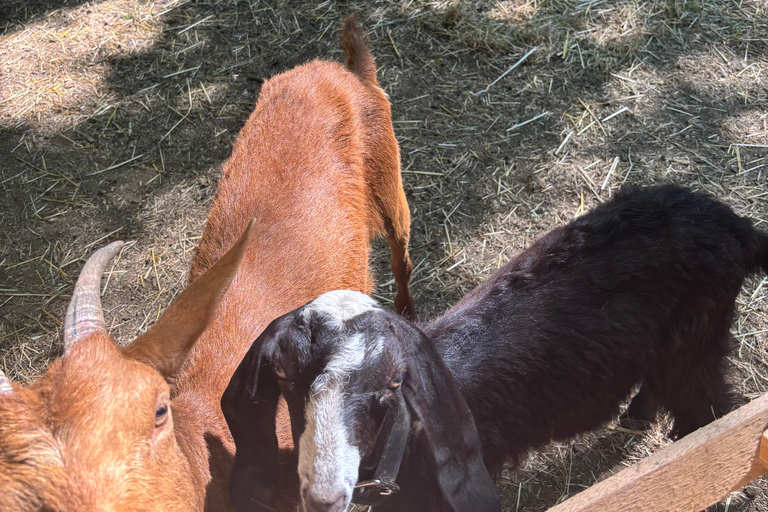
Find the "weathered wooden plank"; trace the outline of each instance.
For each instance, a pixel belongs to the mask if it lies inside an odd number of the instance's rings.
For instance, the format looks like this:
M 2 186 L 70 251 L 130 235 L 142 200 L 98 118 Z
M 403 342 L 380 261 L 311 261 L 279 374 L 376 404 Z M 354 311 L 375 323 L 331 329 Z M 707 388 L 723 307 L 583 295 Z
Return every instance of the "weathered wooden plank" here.
M 768 430 L 763 432 L 760 443 L 759 454 L 759 461 L 764 467 L 768 469 Z
M 553 508 L 548 512 L 697 512 L 714 503 L 768 471 L 761 461 L 761 454 L 768 462 L 768 445 L 761 443 L 768 423 L 768 393 L 707 426 L 664 448 L 655 454 L 595 485 Z

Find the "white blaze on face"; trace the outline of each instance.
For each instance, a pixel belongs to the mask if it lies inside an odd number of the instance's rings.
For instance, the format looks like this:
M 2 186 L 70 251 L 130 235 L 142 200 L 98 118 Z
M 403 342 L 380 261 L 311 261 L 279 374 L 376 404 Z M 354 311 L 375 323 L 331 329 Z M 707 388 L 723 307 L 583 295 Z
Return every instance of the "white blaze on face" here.
M 321 295 L 306 306 L 302 313 L 305 319 L 309 318 L 313 313 L 319 313 L 327 316 L 329 323 L 340 329 L 347 320 L 371 310 L 380 309 L 378 304 L 375 300 L 364 294 L 356 291 L 346 290 L 335 290 Z
M 366 355 L 366 346 L 363 334 L 351 334 L 340 339 L 339 343 L 325 368 L 312 385 L 305 413 L 306 426 L 299 442 L 299 474 L 302 486 L 315 498 L 330 500 L 341 495 L 345 495 L 348 504 L 351 499 L 353 487 L 356 482 L 361 458 L 358 448 L 350 444 L 344 413 L 345 388 L 350 373 L 360 369 Z M 313 311 L 324 315 L 332 325 L 340 329 L 345 321 L 373 309 L 379 309 L 378 304 L 367 296 L 358 292 L 336 291 L 324 294 L 308 305 L 304 313 L 307 317 Z M 372 349 L 380 351 L 379 343 Z
M 350 371 L 360 367 L 363 361 L 364 345 L 361 334 L 349 338 L 350 343 L 332 357 L 324 373 L 319 376 L 313 385 L 306 410 L 306 428 L 300 439 L 299 454 L 299 473 L 302 483 L 314 497 L 331 498 L 343 493 L 351 498 L 352 488 L 357 480 L 360 457 L 358 449 L 350 444 L 343 412 L 346 377 Z

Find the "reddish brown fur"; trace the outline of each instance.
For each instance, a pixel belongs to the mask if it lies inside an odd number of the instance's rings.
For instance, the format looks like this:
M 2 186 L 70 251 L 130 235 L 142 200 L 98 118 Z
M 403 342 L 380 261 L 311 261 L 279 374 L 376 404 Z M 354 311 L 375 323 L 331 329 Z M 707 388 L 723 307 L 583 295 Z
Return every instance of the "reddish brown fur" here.
M 398 285 L 397 310 L 412 316 L 413 302 L 407 287 L 412 267 L 408 255 L 409 214 L 401 183 L 398 147 L 392 130 L 389 102 L 375 80 L 375 64 L 353 19 L 346 22 L 342 41 L 353 73 L 336 63 L 317 60 L 277 76 L 264 84 L 257 107 L 244 127 L 225 166 L 214 204 L 190 273 L 190 284 L 154 327 L 123 350 L 108 335 L 94 334 L 78 342 L 64 358 L 51 364 L 46 374 L 26 389 L 14 384 L 14 392 L 0 397 L 0 510 L 203 510 L 219 511 L 228 507 L 227 486 L 234 447 L 219 406 L 220 395 L 252 341 L 271 320 L 332 289 L 353 289 L 368 293 L 374 283 L 367 262 L 372 237 L 384 232 L 393 253 L 392 267 Z M 297 483 L 287 411 L 281 409 L 278 419 L 283 467 L 276 503 L 278 511 L 295 509 Z M 251 217 L 256 220 L 250 240 L 243 239 L 244 254 L 224 251 L 233 246 Z M 156 427 L 154 411 L 172 393 L 168 424 Z

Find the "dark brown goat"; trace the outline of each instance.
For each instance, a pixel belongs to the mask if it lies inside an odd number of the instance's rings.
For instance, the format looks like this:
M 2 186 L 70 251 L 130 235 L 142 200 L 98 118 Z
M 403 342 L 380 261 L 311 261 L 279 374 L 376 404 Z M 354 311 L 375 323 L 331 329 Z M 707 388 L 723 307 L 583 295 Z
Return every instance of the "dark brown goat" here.
M 223 511 L 229 509 L 228 486 L 235 448 L 219 404 L 222 392 L 249 345 L 271 319 L 335 288 L 369 291 L 373 283 L 367 260 L 373 235 L 384 233 L 393 252 L 392 266 L 398 286 L 397 311 L 412 315 L 413 303 L 407 286 L 412 266 L 408 258 L 409 214 L 401 183 L 398 146 L 392 128 L 389 102 L 376 80 L 375 63 L 357 23 L 349 17 L 342 31 L 342 46 L 346 53 L 348 69 L 337 63 L 316 60 L 266 81 L 255 109 L 239 135 L 223 173 L 205 230 L 190 273 L 190 283 L 152 328 L 125 347 L 119 347 L 107 333 L 99 299 L 99 285 L 104 267 L 122 246 L 118 242 L 98 251 L 86 264 L 76 286 L 66 320 L 64 357 L 50 365 L 46 374 L 26 388 L 9 382 L 0 372 L 0 510 L 73 512 L 78 511 Z M 289 421 L 283 409 L 279 421 L 281 460 L 285 463 L 276 510 L 295 511 L 297 482 Z M 248 499 L 248 487 L 238 487 L 234 499 Z
M 274 321 L 256 342 L 233 377 L 224 400 L 234 400 L 244 384 L 259 397 L 278 384 L 292 411 L 305 409 L 306 427 L 301 435 L 299 471 L 303 506 L 309 512 L 336 512 L 349 502 L 355 479 L 369 479 L 378 455 L 373 452 L 382 420 L 401 392 L 417 422 L 397 480 L 402 490 L 375 510 L 481 512 L 499 510 L 479 456 L 490 473 L 497 473 L 506 459 L 519 460 L 528 450 L 596 428 L 612 418 L 635 384 L 643 383 L 628 412 L 634 419 L 653 420 L 660 408 L 674 416 L 673 437 L 683 436 L 731 410 L 734 396 L 722 373 L 737 296 L 745 278 L 761 269 L 768 273 L 768 237 L 725 205 L 709 197 L 673 185 L 622 192 L 612 200 L 546 235 L 422 330 L 378 307 L 371 299 L 354 292 L 332 292 Z

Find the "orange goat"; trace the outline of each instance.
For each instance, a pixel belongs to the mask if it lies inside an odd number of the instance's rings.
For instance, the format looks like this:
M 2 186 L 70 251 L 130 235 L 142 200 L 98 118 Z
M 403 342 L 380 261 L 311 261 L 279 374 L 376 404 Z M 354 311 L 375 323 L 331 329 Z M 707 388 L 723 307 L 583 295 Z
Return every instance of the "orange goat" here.
M 0 371 L 0 510 L 107 511 L 217 511 L 229 508 L 227 488 L 234 447 L 218 402 L 230 378 L 251 343 L 271 320 L 332 289 L 351 289 L 369 292 L 373 284 L 367 261 L 372 237 L 384 232 L 393 253 L 392 267 L 398 287 L 396 310 L 406 315 L 413 315 L 413 301 L 407 287 L 412 268 L 407 249 L 410 219 L 401 181 L 398 148 L 392 127 L 389 101 L 377 83 L 375 63 L 357 23 L 350 16 L 341 31 L 348 67 L 319 59 L 277 76 L 264 84 L 258 104 L 243 129 L 226 164 L 200 246 L 191 267 L 189 284 L 153 327 L 121 349 L 106 332 L 98 290 L 103 269 L 122 246 L 118 241 L 94 254 L 84 266 L 66 316 L 63 357 L 51 364 L 45 375 L 27 387 L 11 384 Z M 296 509 L 297 479 L 287 411 L 281 410 L 278 417 L 281 445 L 281 491 L 276 500 L 278 510 Z

